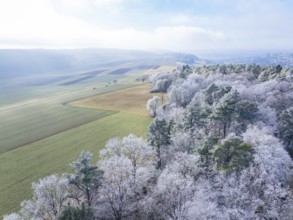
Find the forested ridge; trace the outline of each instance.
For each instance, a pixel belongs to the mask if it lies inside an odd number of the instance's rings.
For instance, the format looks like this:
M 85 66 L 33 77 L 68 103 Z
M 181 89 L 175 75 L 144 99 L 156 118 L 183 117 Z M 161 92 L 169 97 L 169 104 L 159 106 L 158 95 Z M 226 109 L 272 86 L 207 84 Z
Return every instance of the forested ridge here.
M 89 219 L 196 219 L 224 219 L 273 219 L 293 219 L 292 169 L 293 165 L 293 69 L 278 66 L 264 67 L 257 65 L 214 65 L 198 67 L 178 66 L 173 72 L 150 75 L 149 80 L 153 86 L 151 92 L 166 93 L 160 97 L 155 96 L 146 103 L 151 115 L 154 119 L 149 128 L 147 141 L 131 134 L 127 137 L 110 139 L 104 149 L 100 151 L 100 158 L 97 164 L 92 162 L 92 153 L 83 151 L 79 158 L 71 164 L 73 173 L 48 176 L 32 184 L 33 196 L 30 200 L 22 201 L 20 213 L 14 213 L 4 216 L 4 220 L 36 219 Z

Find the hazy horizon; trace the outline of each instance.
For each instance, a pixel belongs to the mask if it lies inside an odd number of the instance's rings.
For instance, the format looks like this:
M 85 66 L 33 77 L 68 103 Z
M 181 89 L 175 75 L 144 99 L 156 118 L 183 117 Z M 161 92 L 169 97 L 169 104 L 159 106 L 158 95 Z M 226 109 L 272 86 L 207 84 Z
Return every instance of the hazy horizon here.
M 258 0 L 254 1 L 236 0 L 208 0 L 204 1 L 194 0 L 169 0 L 155 1 L 133 0 L 29 0 L 25 1 L 17 0 L 0 0 L 0 49 L 26 49 L 31 48 L 59 49 L 96 48 L 109 48 L 143 50 L 151 51 L 162 50 L 185 52 L 196 54 L 203 52 L 207 53 L 228 51 L 249 51 L 254 50 L 259 51 L 292 50 L 293 27 L 293 2 L 288 0 Z

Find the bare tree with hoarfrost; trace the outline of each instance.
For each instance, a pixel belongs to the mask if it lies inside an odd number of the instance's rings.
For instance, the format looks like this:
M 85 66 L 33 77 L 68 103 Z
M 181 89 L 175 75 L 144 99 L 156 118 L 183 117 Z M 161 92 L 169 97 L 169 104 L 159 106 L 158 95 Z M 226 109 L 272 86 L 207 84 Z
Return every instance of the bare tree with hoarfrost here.
M 273 137 L 268 129 L 251 125 L 243 135 L 244 141 L 253 145 L 254 149 L 253 160 L 249 167 L 237 173 L 232 173 L 228 175 L 218 175 L 217 180 L 217 186 L 214 191 L 217 195 L 216 197 L 223 213 L 229 216 L 229 219 L 291 219 L 293 214 L 292 212 L 293 198 L 289 188 L 289 182 L 292 177 L 292 170 L 289 168 L 292 167 L 292 161 L 277 138 Z
M 100 162 L 100 166 L 104 173 L 104 177 L 103 184 L 100 190 L 100 194 L 99 198 L 95 201 L 95 211 L 96 215 L 104 219 L 114 219 L 118 220 L 126 218 L 131 216 L 136 209 L 136 203 L 134 203 L 134 199 L 135 193 L 132 186 L 134 186 L 134 180 L 132 176 L 132 170 L 133 168 L 130 160 L 124 157 L 113 156 L 112 157 Z
M 155 153 L 151 146 L 146 143 L 146 141 L 131 134 L 132 135 L 122 138 L 115 138 L 108 141 L 105 148 L 100 153 L 101 160 L 99 163 L 104 173 L 104 180 L 100 192 L 100 197 L 96 203 L 96 213 L 104 218 L 117 219 L 130 219 L 134 216 L 140 216 L 140 210 L 143 210 L 142 204 L 148 190 L 150 182 L 151 182 L 155 175 L 155 169 L 154 165 Z
M 194 187 L 192 179 L 190 177 L 181 175 L 179 173 L 175 173 L 171 172 L 166 168 L 161 174 L 158 179 L 158 181 L 151 198 L 152 208 L 156 214 L 158 219 L 172 219 L 176 220 L 183 219 L 188 219 L 188 211 L 191 205 L 192 200 L 194 192 Z
M 68 204 L 69 201 L 68 182 L 67 178 L 63 177 L 59 177 L 56 175 L 52 175 L 42 179 L 32 184 L 33 194 L 33 198 L 30 200 L 26 200 L 21 203 L 21 209 L 18 215 L 14 213 L 7 216 L 3 219 L 19 219 L 24 220 L 28 219 L 35 220 L 41 220 L 48 219 L 52 220 L 57 218 L 57 217 Z
M 136 177 L 137 169 L 141 167 L 144 167 L 152 165 L 155 155 L 155 153 L 151 146 L 149 146 L 143 138 L 136 137 L 135 135 L 131 134 L 126 137 L 122 138 L 114 138 L 109 140 L 106 144 L 105 149 L 104 149 L 100 151 L 100 155 L 101 159 L 105 160 L 106 159 L 113 156 L 118 156 L 118 157 L 122 156 L 128 158 L 132 164 L 133 168 L 132 174 L 133 174 L 134 181 L 136 181 Z
M 243 134 L 243 138 L 246 142 L 251 143 L 254 147 L 255 154 L 254 155 L 254 164 L 258 164 L 258 167 L 262 168 L 266 172 L 267 172 L 274 178 L 287 186 L 292 177 L 293 172 L 291 168 L 293 165 L 293 163 L 288 153 L 278 138 L 274 137 L 272 133 L 271 129 L 265 127 L 257 126 L 250 126 L 247 131 Z
M 147 103 L 146 107 L 148 108 L 146 109 L 150 111 L 150 115 L 153 117 L 156 117 L 158 108 L 159 108 L 160 104 L 160 98 L 158 96 L 154 96 L 153 98 L 148 100 Z
M 195 94 L 201 89 L 205 86 L 205 78 L 199 75 L 190 75 L 187 79 L 187 80 L 180 79 L 176 81 L 170 86 L 168 94 L 168 98 L 170 102 L 175 104 L 178 106 L 186 107 L 190 102 Z
M 155 172 L 154 166 L 146 167 L 138 167 L 134 176 L 133 173 L 134 168 L 130 159 L 123 156 L 113 156 L 109 158 L 100 162 L 99 163 L 101 168 L 104 172 L 104 177 L 103 184 L 99 192 L 99 196 L 100 195 L 95 204 L 95 211 L 96 215 L 104 219 L 131 219 L 135 216 L 139 216 L 142 209 L 144 210 L 142 202 L 148 190 L 149 181 L 150 182 L 154 176 Z

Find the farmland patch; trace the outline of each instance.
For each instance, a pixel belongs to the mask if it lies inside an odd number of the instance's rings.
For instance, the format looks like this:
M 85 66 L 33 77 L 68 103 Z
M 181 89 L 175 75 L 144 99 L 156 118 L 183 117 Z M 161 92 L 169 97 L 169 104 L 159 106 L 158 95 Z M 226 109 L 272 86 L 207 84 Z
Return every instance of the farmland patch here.
M 116 75 L 121 74 L 122 74 L 126 73 L 131 70 L 133 69 L 131 68 L 119 68 L 121 69 L 117 69 L 113 71 L 109 72 L 109 74 L 118 74 Z

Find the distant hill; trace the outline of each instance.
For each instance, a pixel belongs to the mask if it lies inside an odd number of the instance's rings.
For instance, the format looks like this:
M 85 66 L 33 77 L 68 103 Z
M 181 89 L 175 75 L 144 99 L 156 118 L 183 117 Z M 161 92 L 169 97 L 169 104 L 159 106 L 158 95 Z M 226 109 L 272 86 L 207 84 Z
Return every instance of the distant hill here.
M 143 70 L 145 67 L 153 68 L 160 65 L 175 65 L 178 63 L 194 64 L 203 62 L 201 59 L 194 55 L 190 54 L 170 52 L 152 52 L 131 50 L 109 49 L 90 49 L 55 50 L 41 49 L 4 49 L 0 50 L 0 80 L 6 83 L 2 83 L 2 86 L 19 85 L 41 83 L 45 78 L 45 82 L 52 82 L 71 77 L 76 73 L 80 74 L 82 72 L 87 73 L 84 79 L 86 79 L 93 76 L 92 71 L 94 71 L 111 68 L 118 69 L 111 74 L 121 73 L 120 68 L 124 69 L 136 67 Z M 90 76 L 87 75 L 90 71 Z
M 154 53 L 142 51 L 110 49 L 87 49 L 65 50 L 54 50 L 38 49 L 26 50 L 12 49 L 0 50 L 0 78 L 17 76 L 30 73 L 31 74 L 36 74 L 56 71 L 99 67 L 107 65 L 130 62 L 147 61 L 157 64 L 161 62 L 181 62 L 191 64 L 197 63 L 200 59 L 194 55 L 181 53 Z
M 267 53 L 252 55 L 254 54 L 249 54 L 235 55 L 226 57 L 224 56 L 219 58 L 215 58 L 215 59 L 211 58 L 210 60 L 212 63 L 223 64 L 256 64 L 264 66 L 273 66 L 280 65 L 284 67 L 288 67 L 292 68 L 293 66 L 293 51 L 292 53 L 288 52 L 276 52 L 272 53 Z
M 60 51 L 48 50 L 0 50 L 0 77 L 4 77 L 21 75 L 29 73 L 34 73 L 47 72 L 65 69 L 69 68 L 73 65 L 74 61 L 74 57 L 68 54 L 61 53 Z

